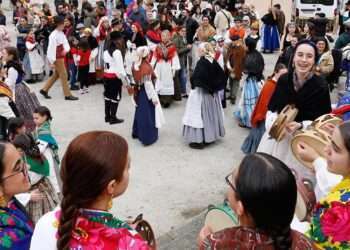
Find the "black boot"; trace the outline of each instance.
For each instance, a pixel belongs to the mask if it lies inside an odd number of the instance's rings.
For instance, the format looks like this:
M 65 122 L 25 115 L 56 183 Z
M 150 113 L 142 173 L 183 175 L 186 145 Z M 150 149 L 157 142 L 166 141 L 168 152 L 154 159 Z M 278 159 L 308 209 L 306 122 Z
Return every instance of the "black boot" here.
M 110 122 L 111 118 L 111 101 L 107 100 L 105 100 L 105 122 L 108 123 Z
M 117 114 L 118 106 L 120 104 L 111 102 L 111 118 L 109 122 L 112 126 L 112 124 L 116 124 L 124 122 L 124 120 L 122 119 L 118 119 L 116 115 Z

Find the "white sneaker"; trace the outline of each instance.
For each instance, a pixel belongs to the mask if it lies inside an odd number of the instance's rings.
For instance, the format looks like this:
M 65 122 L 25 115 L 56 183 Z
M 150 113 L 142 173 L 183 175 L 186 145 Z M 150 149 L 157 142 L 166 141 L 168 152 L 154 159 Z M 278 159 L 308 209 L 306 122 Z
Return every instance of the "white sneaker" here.
M 84 89 L 80 89 L 79 92 L 81 95 L 85 94 L 85 93 Z
M 84 91 L 85 93 L 89 93 L 89 88 L 87 87 L 83 89 L 85 90 Z

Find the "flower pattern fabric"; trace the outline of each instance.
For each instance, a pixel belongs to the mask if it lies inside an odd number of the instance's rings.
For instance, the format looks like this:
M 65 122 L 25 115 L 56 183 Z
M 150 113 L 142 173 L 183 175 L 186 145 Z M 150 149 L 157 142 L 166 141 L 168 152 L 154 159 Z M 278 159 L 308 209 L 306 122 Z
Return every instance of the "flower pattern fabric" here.
M 150 250 L 147 244 L 137 232 L 130 228 L 128 224 L 120 220 L 115 218 L 110 213 L 87 210 L 82 210 L 80 215 L 77 219 L 74 231 L 73 229 L 70 245 L 70 250 L 77 250 L 81 249 L 88 250 L 116 250 L 114 249 L 123 250 Z M 54 226 L 58 227 L 58 225 L 60 214 L 60 210 L 56 214 L 57 221 L 54 222 Z
M 30 242 L 33 231 L 33 225 L 21 206 L 15 199 L 9 202 L 7 207 L 0 207 L 0 249 L 7 249 L 16 250 L 29 249 Z
M 350 178 L 345 178 L 342 182 L 337 185 L 329 194 L 317 204 L 313 212 L 313 216 L 311 220 L 311 227 L 308 233 L 309 233 L 310 238 L 314 240 L 320 248 L 328 250 L 345 249 L 350 249 Z

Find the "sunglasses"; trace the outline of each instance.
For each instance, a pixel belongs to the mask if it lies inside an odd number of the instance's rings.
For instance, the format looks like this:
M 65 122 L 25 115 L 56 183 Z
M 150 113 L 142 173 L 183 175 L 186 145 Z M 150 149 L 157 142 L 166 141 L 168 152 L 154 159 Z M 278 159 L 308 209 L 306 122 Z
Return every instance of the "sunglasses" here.
M 237 192 L 237 190 L 234 184 L 233 183 L 232 179 L 233 177 L 232 173 L 231 173 L 225 177 L 226 183 L 232 188 L 234 192 Z
M 23 176 L 27 177 L 28 175 L 28 170 L 27 163 L 25 158 L 22 158 L 21 162 L 19 164 L 20 169 L 18 170 L 12 174 L 2 178 L 2 180 L 5 180 L 12 177 L 22 173 L 23 175 Z

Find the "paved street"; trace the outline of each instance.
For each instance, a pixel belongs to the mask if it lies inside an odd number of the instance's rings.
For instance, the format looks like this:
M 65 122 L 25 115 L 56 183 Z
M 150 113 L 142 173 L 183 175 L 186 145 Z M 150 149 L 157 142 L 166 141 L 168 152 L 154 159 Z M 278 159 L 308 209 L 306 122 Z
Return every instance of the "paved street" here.
M 118 133 L 126 138 L 129 143 L 131 159 L 131 175 L 129 188 L 124 196 L 114 201 L 113 213 L 123 218 L 141 213 L 152 223 L 158 238 L 173 229 L 177 229 L 191 222 L 193 218 L 203 212 L 210 203 L 216 204 L 222 200 L 227 187 L 223 177 L 232 170 L 239 162 L 242 157 L 240 147 L 248 131 L 237 126 L 237 122 L 233 118 L 234 106 L 229 105 L 225 112 L 226 135 L 224 139 L 212 145 L 204 150 L 198 151 L 189 148 L 184 142 L 181 136 L 182 127 L 181 122 L 186 101 L 176 103 L 169 109 L 164 110 L 167 124 L 160 131 L 160 140 L 154 145 L 146 147 L 141 145 L 139 141 L 131 139 L 131 130 L 133 119 L 134 108 L 130 98 L 125 91 L 120 107 L 119 116 L 125 119 L 124 124 L 110 126 L 104 123 L 104 110 L 102 92 L 104 88 L 100 85 L 91 87 L 89 94 L 81 95 L 74 93 L 81 99 L 76 102 L 64 101 L 61 87 L 58 81 L 50 92 L 53 99 L 45 100 L 39 96 L 40 102 L 51 109 L 53 116 L 53 133 L 57 137 L 60 147 L 60 153 L 63 154 L 65 149 L 72 138 L 82 132 L 92 130 L 108 130 Z M 174 236 L 177 240 L 180 236 L 176 231 L 161 237 L 162 243 L 166 245 Z M 271 72 L 270 68 L 274 61 L 273 56 L 266 57 L 267 72 Z M 31 85 L 37 93 L 43 83 Z M 201 220 L 197 219 L 197 223 L 187 226 L 189 231 L 195 225 L 199 226 Z M 177 247 L 173 249 L 186 249 Z
M 225 112 L 225 120 L 226 134 L 225 138 L 203 150 L 192 150 L 184 142 L 181 135 L 182 129 L 182 118 L 184 111 L 185 101 L 175 103 L 170 109 L 164 110 L 166 124 L 160 131 L 159 141 L 154 145 L 145 147 L 137 140 L 131 139 L 131 130 L 134 112 L 134 107 L 129 96 L 124 91 L 118 114 L 120 118 L 125 119 L 125 123 L 111 126 L 104 123 L 103 89 L 102 85 L 91 86 L 89 94 L 81 95 L 75 93 L 81 100 L 74 102 L 64 101 L 61 85 L 58 81 L 50 92 L 52 100 L 46 100 L 38 95 L 41 104 L 48 106 L 53 114 L 53 133 L 58 140 L 60 147 L 60 154 L 62 156 L 68 144 L 74 137 L 83 132 L 93 130 L 107 130 L 115 132 L 125 137 L 129 143 L 131 162 L 131 174 L 129 187 L 125 195 L 114 201 L 113 213 L 121 218 L 137 215 L 142 212 L 145 218 L 150 221 L 160 242 L 160 249 L 196 249 L 195 239 L 203 220 L 203 213 L 209 204 L 216 204 L 222 201 L 227 187 L 224 180 L 225 175 L 231 171 L 238 164 L 242 157 L 240 147 L 249 130 L 237 127 L 237 123 L 233 118 L 234 106 L 229 105 Z M 266 66 L 265 75 L 270 74 L 277 56 L 269 54 L 266 58 Z M 31 85 L 33 89 L 37 94 L 44 82 Z M 13 24 L 8 25 L 15 45 L 15 36 Z M 12 14 L 7 11 L 8 23 Z

